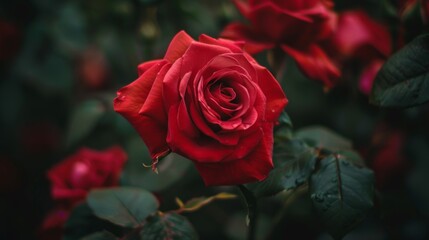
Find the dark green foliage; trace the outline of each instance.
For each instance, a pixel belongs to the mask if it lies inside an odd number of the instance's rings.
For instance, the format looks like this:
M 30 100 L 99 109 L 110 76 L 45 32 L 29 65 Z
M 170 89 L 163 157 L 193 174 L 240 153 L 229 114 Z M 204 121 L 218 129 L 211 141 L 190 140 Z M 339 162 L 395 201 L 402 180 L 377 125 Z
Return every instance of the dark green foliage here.
M 321 160 L 319 170 L 311 176 L 310 189 L 311 197 L 314 205 L 329 233 L 336 239 L 340 239 L 364 219 L 368 210 L 373 207 L 374 187 L 374 180 L 372 171 L 368 169 L 355 166 L 344 158 L 334 154 Z
M 412 107 L 429 101 L 429 34 L 425 34 L 415 39 L 388 59 L 378 74 L 375 80 L 370 100 L 373 104 L 384 107 Z

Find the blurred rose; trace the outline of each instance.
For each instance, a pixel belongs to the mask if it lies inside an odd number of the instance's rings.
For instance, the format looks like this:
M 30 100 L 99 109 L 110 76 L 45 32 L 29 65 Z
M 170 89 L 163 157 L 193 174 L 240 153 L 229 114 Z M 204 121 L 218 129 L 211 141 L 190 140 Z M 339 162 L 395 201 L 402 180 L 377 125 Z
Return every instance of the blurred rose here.
M 365 94 L 370 94 L 374 79 L 384 62 L 390 55 L 392 51 L 392 42 L 390 33 L 387 27 L 368 16 L 366 12 L 358 10 L 344 12 L 339 15 L 337 31 L 333 34 L 329 41 L 331 45 L 332 52 L 335 52 L 337 61 L 344 67 L 349 62 L 353 62 L 353 67 L 356 67 L 356 61 L 360 63 L 363 69 L 359 79 L 359 90 Z
M 127 157 L 125 152 L 119 147 L 115 146 L 103 151 L 97 151 L 86 148 L 82 148 L 76 153 L 58 164 L 48 171 L 48 177 L 51 182 L 51 193 L 54 200 L 72 206 L 79 202 L 85 198 L 89 190 L 94 188 L 109 187 L 118 185 L 121 172 Z
M 338 52 L 342 58 L 358 58 L 364 61 L 372 60 L 378 58 L 386 58 L 391 54 L 392 48 L 392 44 L 390 32 L 389 32 L 387 27 L 368 16 L 366 12 L 357 10 L 343 12 L 339 15 L 337 31 L 335 33 L 332 37 L 333 46 L 336 47 Z
M 376 185 L 381 188 L 386 186 L 390 182 L 394 182 L 395 178 L 406 170 L 406 164 L 407 162 L 403 153 L 404 146 L 405 142 L 405 137 L 404 133 L 398 130 L 393 130 L 384 126 L 379 126 L 376 130 L 372 140 L 372 146 L 374 152 L 372 156 L 372 168 L 374 171 L 376 179 Z
M 367 95 L 369 95 L 370 94 L 372 89 L 373 83 L 378 72 L 381 68 L 384 63 L 383 59 L 382 61 L 377 59 L 369 63 L 363 70 L 360 76 L 359 81 L 359 90 L 363 93 Z
M 90 48 L 85 50 L 80 58 L 78 62 L 78 75 L 82 83 L 86 88 L 91 89 L 100 89 L 106 86 L 108 78 L 108 69 L 106 60 L 103 54 L 99 49 L 95 48 Z
M 64 225 L 66 222 L 70 214 L 70 210 L 62 208 L 55 208 L 49 212 L 43 221 L 39 231 L 38 232 L 38 239 L 45 240 L 58 240 L 62 239 L 63 235 L 63 231 Z
M 265 179 L 272 168 L 273 127 L 287 102 L 285 95 L 277 81 L 267 69 L 261 66 L 249 55 L 243 51 L 241 43 L 220 39 L 214 39 L 206 35 L 201 35 L 198 42 L 193 39 L 182 30 L 173 38 L 163 59 L 145 62 L 139 65 L 139 78 L 119 90 L 114 102 L 115 110 L 127 118 L 140 134 L 148 147 L 155 162 L 170 151 L 183 155 L 194 162 L 206 185 L 235 185 Z
M 245 50 L 252 54 L 278 46 L 295 60 L 300 68 L 309 78 L 321 81 L 330 88 L 339 77 L 340 73 L 319 45 L 318 42 L 327 38 L 335 29 L 336 16 L 331 10 L 333 3 L 329 0 L 291 0 L 287 1 L 273 0 L 234 0 L 234 2 L 240 12 L 250 21 L 250 25 L 246 25 L 239 23 L 233 23 L 228 25 L 220 35 L 226 38 L 245 41 Z
M 6 62 L 7 61 L 11 59 L 17 52 L 19 47 L 20 41 L 20 33 L 18 29 L 14 24 L 9 22 L 2 19 L 0 19 L 0 63 Z
M 429 0 L 421 0 L 422 10 L 422 12 L 423 20 L 425 24 L 429 24 Z

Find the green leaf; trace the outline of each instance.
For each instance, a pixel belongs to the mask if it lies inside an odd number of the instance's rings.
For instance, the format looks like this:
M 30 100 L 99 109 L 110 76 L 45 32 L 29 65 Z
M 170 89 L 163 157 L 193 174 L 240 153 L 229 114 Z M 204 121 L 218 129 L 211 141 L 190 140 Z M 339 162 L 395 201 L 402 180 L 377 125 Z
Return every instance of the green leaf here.
M 175 213 L 167 213 L 163 214 L 158 214 L 152 217 L 148 218 L 140 233 L 140 240 L 157 240 L 161 239 L 176 240 L 191 240 L 198 239 L 198 236 L 195 230 L 189 221 L 185 217 Z
M 380 70 L 375 79 L 370 99 L 370 103 L 384 107 L 409 107 L 418 105 L 429 101 L 429 34 L 418 37 L 414 40 L 390 57 Z
M 122 228 L 107 221 L 97 218 L 94 214 L 89 206 L 85 203 L 74 208 L 64 226 L 64 240 L 71 240 L 80 239 L 91 234 L 106 230 L 113 233 L 118 234 L 122 234 Z
M 93 100 L 88 100 L 81 103 L 75 107 L 71 115 L 68 126 L 67 132 L 66 145 L 70 146 L 75 144 L 90 134 L 91 132 L 96 126 L 100 119 L 106 111 L 106 109 L 102 102 L 98 100 L 92 99 Z
M 295 132 L 295 137 L 303 140 L 311 146 L 326 149 L 333 151 L 348 149 L 352 149 L 352 145 L 351 141 L 341 136 L 329 129 L 325 127 L 321 126 L 312 126 L 310 127 L 302 128 Z
M 109 221 L 120 226 L 127 227 L 136 227 L 140 224 L 151 214 L 157 211 L 159 204 L 156 198 L 149 192 L 142 189 L 134 188 L 127 188 L 124 187 L 120 188 L 115 188 L 95 190 L 90 192 L 87 198 L 88 203 L 96 216 Z
M 274 138 L 275 136 L 276 141 L 286 140 L 290 140 L 292 138 L 293 132 L 292 134 L 293 126 L 292 122 L 288 114 L 284 111 L 283 111 L 278 120 L 279 124 L 275 127 L 275 133 Z
M 319 170 L 311 178 L 310 190 L 312 201 L 316 209 L 328 231 L 335 239 L 340 239 L 364 219 L 368 210 L 373 207 L 374 183 L 374 179 L 373 172 L 369 169 L 357 167 L 342 157 L 337 155 L 331 155 L 321 160 Z
M 295 139 L 290 141 L 280 143 L 275 146 L 274 151 L 274 168 L 266 179 L 260 182 L 246 184 L 246 187 L 257 197 L 273 195 L 283 190 L 288 190 L 296 188 L 300 186 L 306 182 L 314 168 L 316 161 L 316 153 L 313 148 L 308 147 L 304 142 L 298 139 Z
M 340 158 L 353 164 L 357 166 L 365 167 L 366 165 L 359 153 L 354 150 L 341 150 L 336 152 Z
M 124 171 L 122 178 L 122 185 L 139 187 L 151 191 L 161 191 L 173 185 L 184 178 L 187 172 L 192 165 L 191 161 L 175 153 L 171 153 L 160 160 L 157 166 L 159 174 L 154 173 L 150 168 L 143 167 L 143 163 L 147 164 L 151 164 L 151 157 L 139 136 L 130 140 L 126 146 L 126 150 L 128 154 L 129 159 Z
M 81 239 L 82 240 L 117 240 L 118 238 L 114 235 L 111 233 L 107 231 L 100 231 L 102 232 L 97 232 L 87 236 Z

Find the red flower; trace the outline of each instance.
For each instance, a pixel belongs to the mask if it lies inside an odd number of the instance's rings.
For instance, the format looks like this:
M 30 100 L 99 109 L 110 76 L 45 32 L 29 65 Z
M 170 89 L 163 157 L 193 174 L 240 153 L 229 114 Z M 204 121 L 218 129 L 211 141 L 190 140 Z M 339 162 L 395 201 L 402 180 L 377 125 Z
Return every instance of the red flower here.
M 70 213 L 70 210 L 62 208 L 55 208 L 49 212 L 45 217 L 38 231 L 38 239 L 45 240 L 58 240 L 62 239 L 64 232 L 64 225 L 67 221 L 69 217 Z
M 333 3 L 329 0 L 291 0 L 287 1 L 273 0 L 234 0 L 234 2 L 240 12 L 250 21 L 250 25 L 244 25 L 240 23 L 233 23 L 227 26 L 220 35 L 226 38 L 246 41 L 245 50 L 252 54 L 268 49 L 279 46 L 288 54 L 293 57 L 303 72 L 309 77 L 316 80 L 322 81 L 326 86 L 331 87 L 339 77 L 340 73 L 319 45 L 318 42 L 327 38 L 334 30 L 335 26 L 336 16 L 331 10 Z
M 86 148 L 82 148 L 76 153 L 58 164 L 48 171 L 48 177 L 50 180 L 52 185 L 51 192 L 53 199 L 69 206 L 73 206 L 85 198 L 89 190 L 95 188 L 108 187 L 118 185 L 120 174 L 123 166 L 126 160 L 126 153 L 119 147 L 112 147 L 103 151 L 97 151 Z
M 391 54 L 392 46 L 391 36 L 386 26 L 376 21 L 367 15 L 366 12 L 357 10 L 343 12 L 339 16 L 337 29 L 332 38 L 333 44 L 337 49 L 338 53 L 344 58 L 358 58 L 364 61 L 372 60 L 376 58 L 386 58 Z
M 387 27 L 371 18 L 363 11 L 357 10 L 343 12 L 339 16 L 337 29 L 330 39 L 331 49 L 335 50 L 337 56 L 336 57 L 340 63 L 343 63 L 352 60 L 359 60 L 364 69 L 361 74 L 359 81 L 359 89 L 365 94 L 369 94 L 372 88 L 373 82 L 379 70 L 392 51 L 392 43 L 391 36 L 387 28 Z
M 129 120 L 139 133 L 147 145 L 154 161 L 171 151 L 192 159 L 207 185 L 227 185 L 240 184 L 264 179 L 272 168 L 273 125 L 288 101 L 278 83 L 267 69 L 261 66 L 251 57 L 243 52 L 239 43 L 226 40 L 214 39 L 202 34 L 197 42 L 182 31 L 174 37 L 163 59 L 145 62 L 138 66 L 139 76 L 137 80 L 119 90 L 114 105 L 115 110 Z

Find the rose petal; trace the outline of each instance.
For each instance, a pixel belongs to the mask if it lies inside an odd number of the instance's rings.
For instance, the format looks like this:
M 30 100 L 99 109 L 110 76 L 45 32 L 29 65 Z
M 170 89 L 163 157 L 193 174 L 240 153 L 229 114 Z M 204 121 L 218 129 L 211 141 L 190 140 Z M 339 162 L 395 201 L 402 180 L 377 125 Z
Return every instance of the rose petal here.
M 229 133 L 222 133 L 218 132 L 216 133 L 209 127 L 209 123 L 204 120 L 194 104 L 190 104 L 189 111 L 190 109 L 190 115 L 194 123 L 203 134 L 218 141 L 220 144 L 230 146 L 235 146 L 239 141 L 241 132 Z
M 238 135 L 229 135 L 229 133 L 225 133 L 225 135 L 217 134 L 220 138 L 224 137 L 230 139 L 223 139 L 226 141 L 230 140 L 233 141 L 235 137 L 241 137 L 237 145 L 231 146 L 222 144 L 215 139 L 208 137 L 200 136 L 197 138 L 193 138 L 188 136 L 181 131 L 181 127 L 179 126 L 181 123 L 179 119 L 175 117 L 170 117 L 169 121 L 167 141 L 172 151 L 184 156 L 196 162 L 217 162 L 230 161 L 242 158 L 251 152 L 262 138 L 262 134 L 259 130 L 259 124 L 253 126 L 246 131 Z M 169 116 L 177 116 L 179 105 L 170 108 Z M 191 118 L 195 121 L 193 114 Z M 191 115 L 192 113 L 192 107 L 191 109 Z
M 155 60 L 144 62 L 138 65 L 137 70 L 138 68 L 138 73 L 139 77 L 141 75 L 155 65 L 159 64 L 165 60 L 160 59 L 162 60 Z
M 266 178 L 273 167 L 272 158 L 272 146 L 273 142 L 272 135 L 272 124 L 265 124 L 264 128 L 263 139 L 255 148 L 254 151 L 249 154 L 244 158 L 233 161 L 214 163 L 214 164 L 197 162 L 196 166 L 203 179 L 206 186 L 217 185 L 234 185 L 248 183 L 254 181 L 260 181 Z
M 213 58 L 218 55 L 225 53 L 230 53 L 231 51 L 227 48 L 219 46 L 215 46 L 197 42 L 193 42 L 189 47 L 185 54 L 175 62 L 167 73 L 163 81 L 163 92 L 165 107 L 168 110 L 170 106 L 177 104 L 180 100 L 179 92 L 177 90 L 179 86 L 181 80 L 186 73 L 190 72 L 192 75 L 189 76 L 190 79 L 195 79 L 195 74 L 205 65 Z
M 189 115 L 187 105 L 185 101 L 181 101 L 178 108 L 177 114 L 176 116 L 172 115 L 168 116 L 171 118 L 177 118 L 177 122 L 180 122 L 180 125 L 178 125 L 180 131 L 184 134 L 189 138 L 196 139 L 200 136 L 198 129 L 194 124 L 192 120 Z
M 258 84 L 260 88 L 264 94 L 266 98 L 266 102 L 265 121 L 276 121 L 280 115 L 284 107 L 287 105 L 288 101 L 279 83 L 269 71 L 265 68 L 258 65 L 254 65 L 255 69 L 257 70 L 258 76 Z
M 210 162 L 218 162 L 224 159 L 234 151 L 234 149 L 229 147 L 224 146 L 216 141 L 212 139 L 208 138 L 200 137 L 196 139 L 185 135 L 182 131 L 180 126 L 181 120 L 176 117 L 178 114 L 179 105 L 171 107 L 168 115 L 170 116 L 169 119 L 168 128 L 167 141 L 173 152 L 175 152 L 188 158 L 195 161 Z
M 163 61 L 155 65 L 145 72 L 136 80 L 130 84 L 122 88 L 117 92 L 117 96 L 114 101 L 114 110 L 122 115 L 130 122 L 140 135 L 147 145 L 152 157 L 155 157 L 159 154 L 168 150 L 168 146 L 165 141 L 166 131 L 165 123 L 166 125 L 166 120 L 160 122 L 159 120 L 163 108 L 157 110 L 160 114 L 152 118 L 150 114 L 141 114 L 140 112 L 154 84 L 158 90 L 154 91 L 159 91 L 160 86 L 159 79 L 155 85 L 154 83 L 157 78 L 158 74 L 167 62 Z M 157 101 L 162 105 L 162 98 Z M 150 100 L 156 102 L 156 99 Z M 151 109 L 149 105 L 147 109 Z M 159 103 L 155 106 L 158 107 Z
M 240 23 L 231 23 L 224 28 L 220 35 L 221 37 L 229 39 L 237 40 L 241 40 L 245 42 L 244 47 L 245 51 L 251 54 L 255 54 L 265 50 L 272 49 L 276 44 L 265 39 L 252 32 L 250 28 Z
M 201 43 L 205 43 L 218 46 L 225 47 L 229 48 L 232 52 L 237 53 L 241 53 L 243 52 L 244 42 L 242 41 L 233 41 L 226 39 L 216 39 L 204 34 L 203 34 L 199 36 L 199 40 Z
M 320 0 L 295 0 L 291 1 L 279 0 L 273 0 L 276 4 L 282 8 L 288 9 L 289 10 L 293 10 L 297 11 L 306 9 L 314 7 L 318 3 L 320 3 Z
M 375 60 L 369 64 L 365 68 L 362 72 L 360 77 L 359 80 L 359 88 L 361 92 L 367 95 L 369 95 L 371 92 L 374 80 L 378 72 L 381 68 L 384 63 L 384 60 Z
M 313 20 L 300 12 L 289 11 L 286 9 L 282 9 L 270 2 L 267 2 L 252 9 L 248 19 L 251 23 L 252 28 L 256 31 L 272 41 L 277 43 L 286 41 L 290 42 L 294 40 L 297 36 L 301 36 L 301 31 L 305 31 L 307 29 L 303 28 L 308 25 L 303 23 L 312 23 Z
M 312 79 L 320 81 L 327 87 L 332 87 L 339 78 L 340 76 L 340 72 L 331 61 L 321 48 L 314 44 L 305 50 L 300 50 L 292 48 L 286 45 L 281 45 L 281 48 L 288 54 L 295 59 L 299 67 L 303 72 L 307 76 Z
M 169 61 L 171 64 L 179 58 L 182 57 L 189 47 L 194 40 L 184 31 L 182 30 L 173 37 L 164 57 L 164 59 Z

